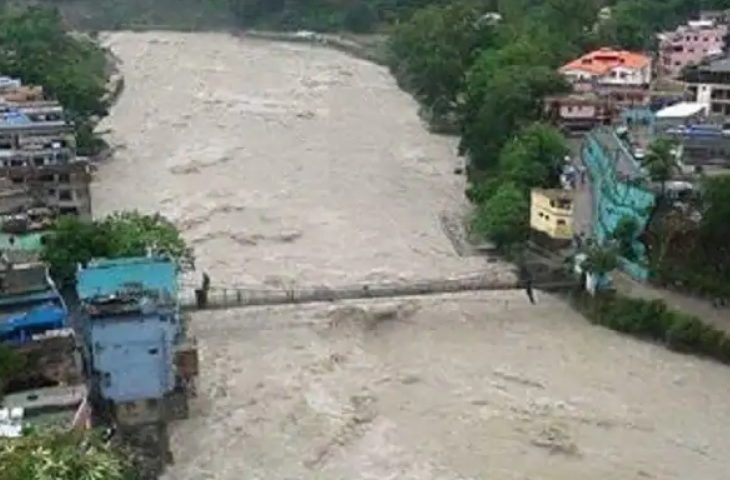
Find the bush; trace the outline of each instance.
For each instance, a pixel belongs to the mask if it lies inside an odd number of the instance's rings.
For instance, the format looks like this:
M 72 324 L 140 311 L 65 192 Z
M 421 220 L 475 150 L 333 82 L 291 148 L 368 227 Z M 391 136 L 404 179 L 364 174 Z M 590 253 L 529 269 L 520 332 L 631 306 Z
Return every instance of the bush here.
M 472 225 L 473 232 L 478 236 L 491 239 L 500 249 L 508 248 L 525 241 L 529 232 L 529 203 L 518 187 L 511 183 L 502 184 L 493 196 L 478 207 Z
M 703 323 L 699 318 L 670 310 L 665 303 L 659 300 L 646 300 L 629 298 L 617 295 L 607 294 L 591 297 L 585 293 L 576 297 L 576 305 L 588 318 L 592 322 L 614 330 L 648 340 L 659 342 L 671 350 L 705 356 L 730 365 L 730 336 L 714 327 Z
M 92 434 L 69 433 L 52 431 L 45 432 L 32 432 L 17 439 L 0 439 L 0 478 L 10 480 L 74 480 L 87 479 L 120 480 L 135 480 L 139 478 L 130 461 L 130 457 L 123 452 L 116 451 Z
M 156 252 L 167 255 L 177 261 L 181 268 L 192 265 L 194 261 L 192 250 L 185 243 L 176 227 L 170 222 L 160 215 L 144 215 L 137 212 L 122 212 L 109 216 L 103 220 L 87 223 L 73 217 L 62 217 L 55 223 L 53 235 L 48 238 L 42 253 L 43 260 L 49 264 L 53 276 L 59 284 L 66 284 L 73 281 L 78 264 L 87 262 L 95 258 L 115 258 L 145 255 L 149 247 Z

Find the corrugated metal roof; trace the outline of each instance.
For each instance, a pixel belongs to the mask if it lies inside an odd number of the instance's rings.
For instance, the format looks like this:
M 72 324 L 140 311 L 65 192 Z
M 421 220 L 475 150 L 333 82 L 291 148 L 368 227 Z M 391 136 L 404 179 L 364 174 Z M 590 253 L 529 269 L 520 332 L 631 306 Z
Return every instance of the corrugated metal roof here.
M 155 290 L 176 297 L 177 293 L 177 274 L 175 264 L 167 258 L 155 257 L 135 257 L 131 258 L 94 260 L 77 273 L 77 291 L 81 301 L 86 300 L 99 296 L 109 296 L 136 286 L 146 290 Z

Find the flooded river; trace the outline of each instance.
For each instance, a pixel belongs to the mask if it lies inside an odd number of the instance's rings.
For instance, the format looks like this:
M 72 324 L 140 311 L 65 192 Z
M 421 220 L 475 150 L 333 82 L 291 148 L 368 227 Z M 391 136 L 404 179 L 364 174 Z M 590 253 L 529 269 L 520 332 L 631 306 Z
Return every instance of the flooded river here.
M 730 469 L 726 448 L 730 441 L 730 368 L 645 344 L 590 325 L 556 298 L 541 294 L 535 307 L 519 291 L 416 299 L 207 313 L 195 316 L 192 327 L 201 347 L 202 375 L 191 418 L 173 427 L 174 464 L 165 477 L 170 480 L 337 479 L 458 480 L 465 479 L 564 480 L 692 479 L 725 480 Z M 195 248 L 200 267 L 212 272 L 213 282 L 256 284 L 336 284 L 364 280 L 454 276 L 488 267 L 482 260 L 456 256 L 439 223 L 440 214 L 463 210 L 463 177 L 452 174 L 458 163 L 454 140 L 428 134 L 417 119 L 415 102 L 399 90 L 385 69 L 324 49 L 237 39 L 220 34 L 114 33 L 105 38 L 121 61 L 127 89 L 104 124 L 117 155 L 99 169 L 94 190 L 96 215 L 127 207 L 162 212 L 177 222 Z M 508 271 L 503 264 L 488 265 L 495 275 Z

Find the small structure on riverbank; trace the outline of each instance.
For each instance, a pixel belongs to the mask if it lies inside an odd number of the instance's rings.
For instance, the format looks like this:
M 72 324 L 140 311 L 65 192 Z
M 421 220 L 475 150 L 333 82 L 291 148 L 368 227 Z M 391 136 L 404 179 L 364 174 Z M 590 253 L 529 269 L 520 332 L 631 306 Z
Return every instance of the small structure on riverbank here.
M 574 234 L 573 224 L 574 204 L 574 193 L 568 190 L 556 189 L 532 189 L 531 194 L 530 226 L 533 231 L 541 236 L 546 237 L 553 246 L 560 244 L 564 245 L 569 244 Z

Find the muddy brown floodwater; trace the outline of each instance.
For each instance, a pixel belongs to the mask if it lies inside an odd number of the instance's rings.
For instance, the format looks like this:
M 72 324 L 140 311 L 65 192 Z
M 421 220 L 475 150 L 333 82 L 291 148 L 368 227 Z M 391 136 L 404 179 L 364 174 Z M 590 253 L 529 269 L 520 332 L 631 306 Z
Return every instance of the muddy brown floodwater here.
M 727 447 L 730 442 L 730 370 L 718 364 L 674 353 L 590 325 L 556 297 L 541 294 L 535 307 L 518 291 L 414 299 L 242 310 L 197 314 L 191 325 L 201 347 L 202 375 L 191 418 L 173 426 L 174 462 L 165 477 L 170 480 L 339 479 L 454 480 L 458 479 L 573 480 L 682 479 L 727 480 L 730 470 Z M 104 37 L 121 61 L 127 89 L 103 125 L 118 152 L 99 169 L 94 189 L 96 214 L 127 208 L 161 211 L 176 221 L 196 250 L 200 266 L 211 272 L 215 284 L 313 284 L 453 276 L 488 268 L 496 275 L 509 271 L 507 266 L 456 256 L 439 223 L 441 213 L 462 211 L 463 178 L 451 173 L 458 164 L 453 140 L 428 134 L 417 119 L 415 102 L 399 90 L 385 69 L 326 49 L 236 39 L 222 34 L 119 33 Z

